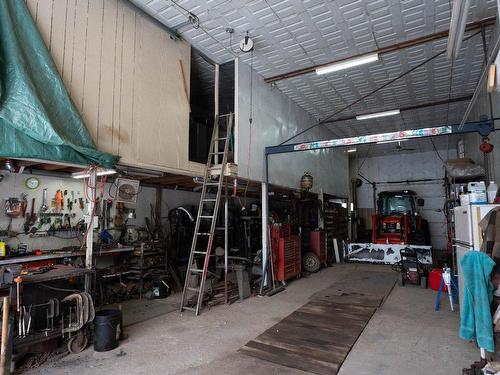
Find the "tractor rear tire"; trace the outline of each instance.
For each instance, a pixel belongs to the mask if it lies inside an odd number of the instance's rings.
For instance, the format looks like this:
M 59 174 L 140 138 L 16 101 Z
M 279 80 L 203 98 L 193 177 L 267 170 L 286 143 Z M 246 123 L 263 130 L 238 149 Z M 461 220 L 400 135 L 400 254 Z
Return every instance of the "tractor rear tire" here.
M 320 261 L 318 257 L 315 253 L 311 252 L 307 252 L 303 255 L 302 260 L 302 264 L 304 271 L 311 273 L 314 273 L 319 271 L 321 265 Z
M 400 286 L 404 286 L 405 284 L 404 275 L 401 273 L 399 273 L 398 276 L 398 285 Z

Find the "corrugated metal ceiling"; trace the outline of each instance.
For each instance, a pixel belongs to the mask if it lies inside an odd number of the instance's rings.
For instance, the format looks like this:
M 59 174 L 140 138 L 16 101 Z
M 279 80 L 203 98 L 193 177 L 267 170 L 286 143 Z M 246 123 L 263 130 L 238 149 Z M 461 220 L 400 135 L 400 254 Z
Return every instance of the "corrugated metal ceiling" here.
M 254 40 L 253 67 L 264 78 L 354 55 L 448 29 L 450 17 L 450 0 L 251 0 L 179 0 L 174 3 L 170 0 L 131 0 L 137 5 L 166 25 L 173 28 L 185 22 L 187 18 L 183 8 L 197 15 L 201 26 L 196 29 L 189 25 L 180 28 L 179 32 L 198 49 L 217 62 L 226 62 L 238 56 L 244 62 L 250 65 L 252 55 L 239 53 L 238 44 L 247 31 Z M 340 72 L 321 76 L 312 73 L 276 82 L 277 87 L 317 119 L 324 119 L 360 97 L 446 48 L 446 38 L 382 55 L 379 62 Z M 464 44 L 451 72 L 451 62 L 443 55 L 335 117 L 343 117 L 446 100 L 450 97 L 461 97 L 472 93 L 477 82 L 484 63 L 481 35 L 476 35 Z M 402 112 L 401 116 L 367 121 L 345 121 L 327 125 L 337 137 L 392 131 L 399 129 L 423 127 L 460 121 L 467 103 L 463 102 Z M 468 23 L 496 15 L 496 0 L 472 0 Z M 235 30 L 230 42 L 230 36 L 225 30 L 229 27 Z M 487 31 L 486 40 L 490 41 L 491 33 Z

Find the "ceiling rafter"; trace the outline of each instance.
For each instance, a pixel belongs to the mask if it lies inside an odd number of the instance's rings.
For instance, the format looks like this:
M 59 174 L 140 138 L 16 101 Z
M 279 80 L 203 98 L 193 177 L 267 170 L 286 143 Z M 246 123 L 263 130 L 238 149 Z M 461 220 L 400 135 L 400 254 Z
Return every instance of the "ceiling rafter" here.
M 449 30 L 444 30 L 439 32 L 417 38 L 383 47 L 369 52 L 355 55 L 339 59 L 322 64 L 312 66 L 272 76 L 264 79 L 265 83 L 271 83 L 299 76 L 313 72 L 318 68 L 330 65 L 336 63 L 348 60 L 369 54 L 377 53 L 380 55 L 423 44 L 448 37 Z M 495 25 L 496 17 L 490 17 L 466 24 L 466 32 L 477 30 L 490 26 Z
M 472 99 L 472 93 L 470 95 L 459 97 L 438 101 L 436 101 L 408 106 L 400 108 L 399 109 L 401 112 L 415 110 L 425 108 L 438 106 L 448 104 L 459 102 L 468 101 Z M 344 117 L 323 122 L 321 123 L 325 125 L 356 119 L 356 115 L 352 116 Z

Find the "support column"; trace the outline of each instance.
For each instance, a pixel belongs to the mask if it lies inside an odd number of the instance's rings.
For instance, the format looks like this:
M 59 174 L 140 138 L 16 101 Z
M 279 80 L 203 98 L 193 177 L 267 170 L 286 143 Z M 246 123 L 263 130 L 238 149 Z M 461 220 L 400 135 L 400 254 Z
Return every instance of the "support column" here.
M 96 182 L 97 178 L 97 172 L 94 168 L 90 172 L 89 180 L 87 190 L 87 196 L 89 200 L 88 208 L 89 222 L 87 226 L 86 243 L 85 263 L 85 267 L 89 270 L 93 270 L 93 246 L 94 230 L 93 230 L 95 211 L 95 205 L 97 193 L 97 186 Z M 87 274 L 85 278 L 85 291 L 90 293 L 91 289 L 91 284 L 92 278 L 91 274 Z
M 228 196 L 227 177 L 226 179 L 223 174 L 220 176 L 225 179 L 225 192 L 224 215 L 224 272 L 225 294 L 225 303 L 228 304 L 228 258 L 229 244 L 228 233 L 229 219 L 228 215 L 229 211 L 228 206 Z M 224 173 L 224 171 L 220 172 Z
M 262 220 L 262 259 L 263 285 L 267 286 L 268 282 L 267 277 L 267 269 L 266 265 L 268 261 L 269 255 L 269 248 L 270 244 L 268 242 L 268 219 L 269 215 L 268 208 L 268 156 L 269 155 L 265 154 L 264 177 L 261 188 L 262 196 L 261 194 L 262 208 L 261 212 Z

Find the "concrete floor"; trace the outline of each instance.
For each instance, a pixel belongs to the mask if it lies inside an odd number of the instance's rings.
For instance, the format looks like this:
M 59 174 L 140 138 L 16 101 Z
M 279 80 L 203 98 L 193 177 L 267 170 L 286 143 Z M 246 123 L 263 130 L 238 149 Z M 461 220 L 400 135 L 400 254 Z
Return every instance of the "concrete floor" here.
M 353 287 L 363 280 L 358 275 L 374 270 L 392 272 L 388 267 L 370 265 L 342 264 L 323 270 L 318 273 L 291 283 L 286 291 L 272 297 L 256 297 L 228 306 L 218 306 L 196 318 L 190 313 L 173 312 L 129 327 L 126 331 L 129 338 L 121 343 L 119 348 L 105 353 L 97 353 L 90 348 L 78 355 L 69 355 L 61 360 L 47 364 L 28 373 L 37 374 L 151 374 L 307 374 L 305 372 L 277 365 L 238 353 L 239 348 L 305 303 L 311 295 L 337 282 L 345 283 L 346 279 L 352 279 Z M 339 373 L 343 375 L 384 374 L 457 374 L 477 358 L 477 351 L 469 344 L 458 338 L 458 313 L 452 313 L 444 302 L 441 312 L 433 311 L 435 292 L 412 286 L 402 287 L 396 286 L 383 305 L 374 315 L 348 356 Z

